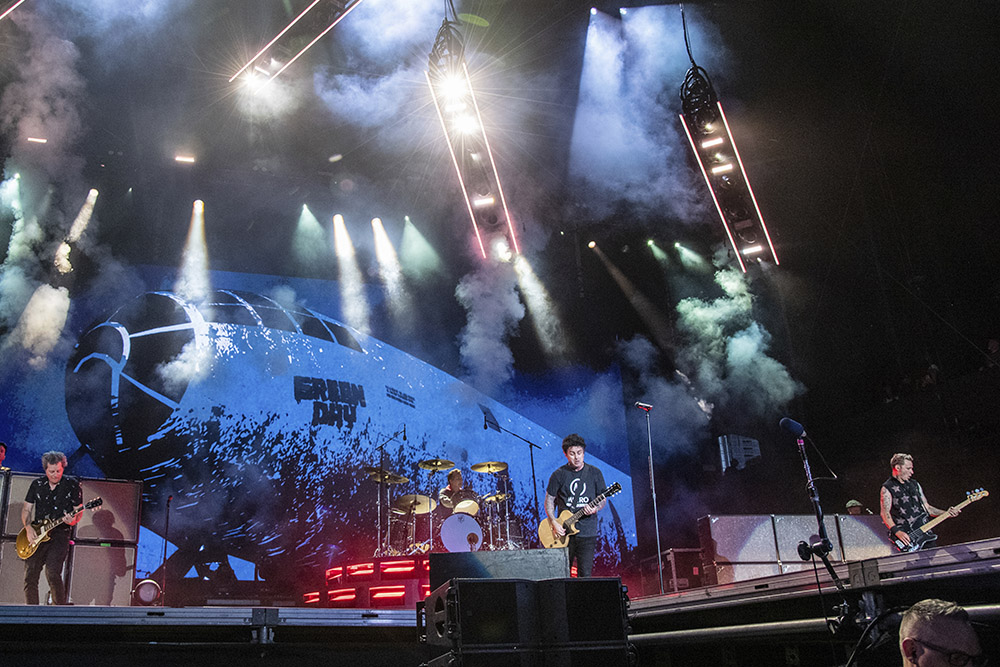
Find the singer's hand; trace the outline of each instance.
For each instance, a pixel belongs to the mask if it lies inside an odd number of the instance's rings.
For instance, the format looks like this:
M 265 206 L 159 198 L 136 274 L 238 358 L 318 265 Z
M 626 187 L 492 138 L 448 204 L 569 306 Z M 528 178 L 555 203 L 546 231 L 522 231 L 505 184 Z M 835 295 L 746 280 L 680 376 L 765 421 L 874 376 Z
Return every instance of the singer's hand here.
M 563 537 L 567 533 L 561 522 L 553 519 L 549 519 L 551 524 L 554 532 L 558 537 Z
M 588 504 L 583 508 L 584 514 L 588 515 L 592 515 L 598 511 L 598 508 Z
M 37 535 L 33 528 L 31 524 L 29 524 L 25 527 L 26 529 L 26 535 L 28 539 L 29 543 L 33 543 L 37 539 Z
M 903 530 L 899 530 L 895 532 L 895 536 L 905 545 L 910 546 L 911 542 L 909 535 Z
M 953 506 L 946 510 L 951 517 L 957 516 L 961 513 L 961 509 Z

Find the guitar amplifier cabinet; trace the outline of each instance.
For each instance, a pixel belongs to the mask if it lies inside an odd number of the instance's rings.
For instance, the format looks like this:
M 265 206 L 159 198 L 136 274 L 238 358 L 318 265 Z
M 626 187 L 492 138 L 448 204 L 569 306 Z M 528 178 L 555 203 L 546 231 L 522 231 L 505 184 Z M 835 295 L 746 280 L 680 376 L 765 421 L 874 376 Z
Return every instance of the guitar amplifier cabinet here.
M 845 560 L 850 561 L 866 560 L 897 553 L 888 536 L 887 530 L 879 516 L 873 515 L 837 515 L 837 522 Z
M 815 515 L 774 515 L 775 536 L 778 550 L 778 559 L 783 563 L 803 562 L 797 552 L 799 542 L 804 541 L 809 545 L 820 541 L 817 519 Z M 830 561 L 843 561 L 843 554 L 838 536 L 836 516 L 824 516 L 824 526 L 833 548 L 829 555 Z
M 0 538 L 0 604 L 6 604 L 21 605 L 25 604 L 24 587 L 24 562 L 17 556 L 15 538 Z M 44 602 L 49 594 L 49 586 L 43 570 L 39 582 L 39 599 Z
M 778 556 L 773 515 L 709 515 L 699 519 L 698 524 L 699 539 L 705 565 L 712 563 L 743 562 L 777 562 Z
M 8 473 L 6 504 L 7 513 L 3 525 L 2 535 L 6 537 L 16 537 L 22 528 L 21 519 L 21 513 L 28 488 L 33 480 L 40 476 L 23 473 Z
M 72 547 L 69 586 L 68 592 L 70 601 L 75 605 L 122 606 L 130 606 L 136 555 L 136 546 L 89 545 L 77 543 Z

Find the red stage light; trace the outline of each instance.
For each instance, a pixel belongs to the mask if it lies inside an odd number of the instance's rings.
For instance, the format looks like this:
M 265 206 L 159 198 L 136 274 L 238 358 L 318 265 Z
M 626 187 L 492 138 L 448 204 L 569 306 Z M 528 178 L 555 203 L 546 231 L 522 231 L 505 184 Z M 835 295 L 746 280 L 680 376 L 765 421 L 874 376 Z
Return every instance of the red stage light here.
M 372 587 L 369 591 L 371 600 L 404 599 L 406 593 L 404 585 L 395 585 L 391 586 Z
M 388 561 L 380 563 L 381 574 L 390 574 L 411 573 L 416 570 L 416 562 L 412 559 L 399 561 Z
M 316 592 L 305 593 L 303 596 L 303 603 L 307 605 L 312 604 L 318 604 L 320 599 L 320 594 L 317 590 Z
M 360 563 L 347 566 L 347 574 L 349 578 L 368 577 L 374 574 L 375 568 L 374 562 L 368 562 L 366 563 Z

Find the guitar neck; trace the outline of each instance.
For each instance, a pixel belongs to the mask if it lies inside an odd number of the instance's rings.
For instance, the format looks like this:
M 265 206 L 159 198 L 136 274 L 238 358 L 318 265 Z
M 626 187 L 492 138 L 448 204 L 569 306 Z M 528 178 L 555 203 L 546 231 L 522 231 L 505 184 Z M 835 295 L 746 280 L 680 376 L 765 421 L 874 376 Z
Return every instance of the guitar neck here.
M 585 509 L 589 507 L 596 507 L 610 494 L 606 491 L 597 496 L 596 498 L 591 501 L 583 508 L 574 513 L 565 523 L 572 523 L 578 521 L 585 513 Z
M 932 519 L 920 527 L 921 530 L 926 532 L 952 516 L 946 511 Z M 973 498 L 968 498 L 954 507 L 960 510 L 973 502 Z

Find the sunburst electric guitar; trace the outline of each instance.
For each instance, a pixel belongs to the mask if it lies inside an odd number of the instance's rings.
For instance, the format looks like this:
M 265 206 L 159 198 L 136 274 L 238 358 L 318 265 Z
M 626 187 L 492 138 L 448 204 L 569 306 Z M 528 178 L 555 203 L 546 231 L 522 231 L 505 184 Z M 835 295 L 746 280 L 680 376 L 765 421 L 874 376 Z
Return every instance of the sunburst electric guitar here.
M 85 510 L 96 508 L 104 502 L 98 497 L 84 504 L 80 505 L 66 515 L 57 519 L 51 519 L 31 524 L 36 534 L 36 540 L 28 540 L 26 528 L 22 528 L 16 539 L 16 551 L 21 560 L 26 560 L 34 554 L 40 544 L 49 540 L 51 531 L 63 524 L 71 520 Z
M 938 537 L 930 530 L 951 516 L 947 511 L 918 527 L 910 528 L 904 523 L 896 529 L 903 529 L 908 535 L 911 541 L 908 545 L 893 535 L 892 539 L 897 548 L 903 552 L 913 552 L 919 550 L 927 543 Z M 972 492 L 967 492 L 967 499 L 956 505 L 956 509 L 962 509 L 972 503 L 988 496 L 989 492 L 982 489 Z
M 564 510 L 556 520 L 565 528 L 566 534 L 562 536 L 556 535 L 549 520 L 543 520 L 540 524 L 538 530 L 540 542 L 544 548 L 564 548 L 568 546 L 569 536 L 580 532 L 575 524 L 585 513 L 586 507 L 595 507 L 603 501 L 621 491 L 621 484 L 616 482 L 588 503 L 585 507 L 574 513 L 569 510 Z

